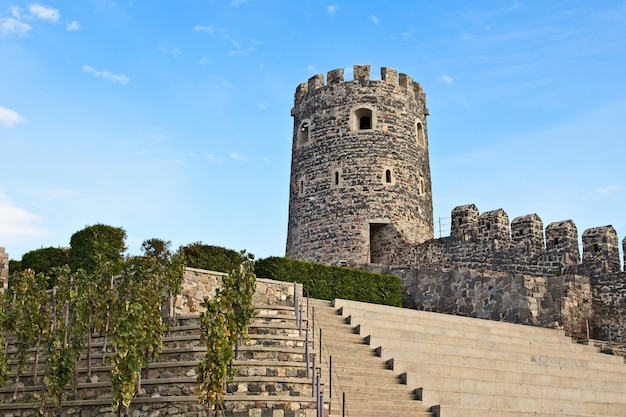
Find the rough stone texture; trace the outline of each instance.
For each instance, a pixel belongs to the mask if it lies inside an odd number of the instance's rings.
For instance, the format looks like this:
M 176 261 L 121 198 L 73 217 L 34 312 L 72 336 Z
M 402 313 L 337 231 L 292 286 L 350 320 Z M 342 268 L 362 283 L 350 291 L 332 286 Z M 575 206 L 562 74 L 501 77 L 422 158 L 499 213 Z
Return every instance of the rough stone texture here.
M 542 220 L 535 214 L 517 217 L 509 225 L 507 213 L 500 209 L 480 214 L 474 204 L 456 207 L 452 212 L 451 236 L 397 249 L 387 257 L 391 262 L 387 265 L 368 265 L 366 269 L 393 273 L 403 277 L 406 307 L 565 329 L 572 336 L 585 338 L 588 319 L 591 337 L 607 339 L 610 327 L 613 341 L 626 341 L 626 330 L 622 323 L 626 322 L 626 272 L 621 272 L 617 236 L 612 226 L 598 227 L 586 230 L 583 234 L 583 257 L 579 253 L 577 228 L 571 220 L 551 223 L 545 229 L 545 240 Z M 508 281 L 517 276 L 525 276 L 523 290 L 508 285 Z
M 385 261 L 386 254 L 405 246 L 422 242 L 433 238 L 432 202 L 426 119 L 425 95 L 420 85 L 407 76 L 389 68 L 381 69 L 382 80 L 370 80 L 370 67 L 354 66 L 354 81 L 343 81 L 343 70 L 330 70 L 326 86 L 323 75 L 317 75 L 297 88 L 293 112 L 294 120 L 288 235 L 286 249 L 287 257 L 330 264 L 359 264 Z M 363 116 L 372 113 L 369 128 L 360 125 Z
M 5 252 L 5 248 L 0 247 L 0 291 L 4 292 L 8 286 L 9 264 L 9 255 Z
M 182 316 L 199 313 L 203 311 L 201 304 L 205 298 L 210 299 L 215 295 L 215 291 L 221 284 L 224 273 L 187 267 L 183 278 L 181 295 L 174 300 L 175 315 Z M 261 278 L 257 278 L 256 291 L 253 297 L 253 302 L 258 304 L 271 305 L 294 306 L 294 284 Z M 302 286 L 298 284 L 297 289 L 298 296 L 302 299 Z

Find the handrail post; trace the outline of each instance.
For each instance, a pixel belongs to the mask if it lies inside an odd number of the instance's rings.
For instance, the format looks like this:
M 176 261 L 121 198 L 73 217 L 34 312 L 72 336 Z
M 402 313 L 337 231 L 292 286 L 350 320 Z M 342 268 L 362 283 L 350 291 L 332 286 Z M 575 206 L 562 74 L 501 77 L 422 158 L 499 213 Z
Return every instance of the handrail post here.
M 322 353 L 322 329 L 320 326 L 319 335 L 319 348 L 320 356 Z
M 313 306 L 312 309 L 312 340 L 313 348 L 315 348 L 315 306 Z
M 342 392 L 342 417 L 345 417 L 345 410 L 346 408 L 345 403 L 345 392 Z
M 310 377 L 309 364 L 309 330 L 307 326 L 306 330 L 305 339 L 305 353 L 306 373 L 306 377 L 308 378 Z
M 313 362 L 312 360 L 313 366 L 312 385 L 312 396 L 315 396 L 315 385 L 317 369 L 316 362 L 316 355 L 317 354 L 313 353 Z
M 320 411 L 323 411 L 323 405 L 321 408 L 320 405 L 321 390 L 320 387 L 320 375 L 318 372 L 316 375 L 316 393 L 315 398 L 316 396 L 317 411 L 318 417 L 322 417 L 324 416 L 320 415 Z
M 298 283 L 294 282 L 294 291 L 293 295 L 294 309 L 294 313 L 296 318 L 296 322 L 298 322 L 299 318 L 298 317 L 298 305 L 299 303 L 297 289 L 297 284 Z
M 329 398 L 333 399 L 332 398 L 332 355 L 330 355 L 329 358 Z
M 302 307 L 300 304 L 299 311 L 299 318 L 298 322 L 299 330 L 299 337 L 302 337 Z

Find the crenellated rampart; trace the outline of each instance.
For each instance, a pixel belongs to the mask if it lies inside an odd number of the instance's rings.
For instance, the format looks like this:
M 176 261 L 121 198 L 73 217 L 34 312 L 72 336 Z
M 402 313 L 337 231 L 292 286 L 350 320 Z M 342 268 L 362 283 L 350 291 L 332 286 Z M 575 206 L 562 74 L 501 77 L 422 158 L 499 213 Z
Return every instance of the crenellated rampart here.
M 572 220 L 553 222 L 544 227 L 542 220 L 537 214 L 523 215 L 510 221 L 506 211 L 499 209 L 480 213 L 475 204 L 457 206 L 451 213 L 451 231 L 449 237 L 434 239 L 419 245 L 408 246 L 389 255 L 387 266 L 382 270 L 402 276 L 406 296 L 405 307 L 551 327 L 565 328 L 572 336 L 585 337 L 587 320 L 592 337 L 608 340 L 610 331 L 613 340 L 626 341 L 626 274 L 623 270 L 619 255 L 619 241 L 615 230 L 611 225 L 586 229 L 582 235 L 582 256 L 580 251 L 578 229 Z M 622 242 L 626 253 L 626 237 Z
M 381 67 L 381 80 L 372 80 L 370 77 L 370 65 L 355 65 L 353 68 L 353 80 L 345 80 L 343 68 L 328 71 L 325 83 L 323 74 L 316 74 L 307 81 L 302 83 L 296 88 L 295 99 L 298 100 L 308 95 L 312 95 L 318 93 L 320 89 L 332 87 L 338 84 L 345 83 L 354 83 L 360 85 L 373 86 L 383 83 L 400 86 L 404 88 L 407 93 L 423 103 L 425 103 L 425 94 L 421 84 L 415 81 L 409 76 L 403 73 L 399 73 L 396 69 L 385 67 Z
M 582 235 L 582 258 L 579 249 L 578 230 L 572 219 L 551 223 L 544 228 L 542 220 L 536 213 L 517 217 L 510 221 L 506 211 L 499 209 L 480 213 L 474 204 L 455 207 L 451 214 L 451 236 L 435 239 L 389 255 L 388 264 L 406 265 L 408 260 L 410 265 L 415 267 L 426 265 L 443 269 L 458 268 L 465 268 L 540 275 L 570 273 L 593 276 L 619 273 L 622 269 L 619 254 L 618 238 L 615 229 L 611 225 L 586 229 Z M 626 239 L 622 243 L 626 248 Z

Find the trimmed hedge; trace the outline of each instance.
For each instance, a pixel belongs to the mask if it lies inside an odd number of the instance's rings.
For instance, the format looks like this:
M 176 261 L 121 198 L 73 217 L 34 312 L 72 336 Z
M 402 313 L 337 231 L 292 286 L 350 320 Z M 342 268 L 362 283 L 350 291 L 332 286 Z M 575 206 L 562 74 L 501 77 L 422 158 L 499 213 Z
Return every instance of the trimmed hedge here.
M 202 242 L 197 242 L 181 247 L 180 249 L 185 258 L 186 265 L 190 267 L 220 272 L 230 273 L 233 270 L 239 268 L 242 262 L 242 257 L 240 253 L 234 250 L 222 247 L 203 244 Z
M 255 265 L 255 272 L 258 277 L 267 278 L 290 282 L 297 282 L 302 284 L 311 297 L 320 299 L 331 300 L 336 298 L 402 307 L 401 282 L 400 277 L 389 275 L 384 275 L 342 267 L 336 267 L 278 257 L 268 257 L 257 261 Z

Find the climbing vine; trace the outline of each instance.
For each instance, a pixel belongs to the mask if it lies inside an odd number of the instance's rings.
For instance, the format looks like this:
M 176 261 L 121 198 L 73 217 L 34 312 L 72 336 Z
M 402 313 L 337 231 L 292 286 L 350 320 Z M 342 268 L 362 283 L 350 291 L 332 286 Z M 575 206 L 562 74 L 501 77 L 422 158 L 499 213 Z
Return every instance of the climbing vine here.
M 226 384 L 232 379 L 234 371 L 230 365 L 234 357 L 234 349 L 241 335 L 247 335 L 247 328 L 254 314 L 254 308 L 252 300 L 256 284 L 256 277 L 254 273 L 254 256 L 240 251 L 241 265 L 223 278 L 222 286 L 216 292 L 215 296 L 211 299 L 206 299 L 201 305 L 206 309 L 201 315 L 201 338 L 207 349 L 207 353 L 198 366 L 198 387 L 197 391 L 200 403 L 204 405 L 209 417 L 215 408 L 221 408 L 224 398 Z
M 148 364 L 148 360 L 158 354 L 162 348 L 162 338 L 165 324 L 162 319 L 162 312 L 171 295 L 175 295 L 180 291 L 184 269 L 182 258 L 177 254 L 172 255 L 169 249 L 169 243 L 156 239 L 152 239 L 143 243 L 144 256 L 126 258 L 122 272 L 117 281 L 117 296 L 114 301 L 115 308 L 113 317 L 112 344 L 115 350 L 111 360 L 113 365 L 112 391 L 113 395 L 112 404 L 121 416 L 122 407 L 127 414 L 131 400 L 135 393 L 140 392 L 141 371 Z

